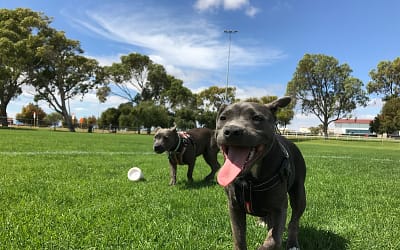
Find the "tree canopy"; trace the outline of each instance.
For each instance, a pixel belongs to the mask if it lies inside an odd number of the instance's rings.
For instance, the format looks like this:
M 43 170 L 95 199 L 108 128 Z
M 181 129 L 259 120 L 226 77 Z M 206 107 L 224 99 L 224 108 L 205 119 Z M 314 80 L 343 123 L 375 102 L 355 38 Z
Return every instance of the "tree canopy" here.
M 393 97 L 388 100 L 385 103 L 382 108 L 381 113 L 376 116 L 374 120 L 370 125 L 370 131 L 375 132 L 379 134 L 388 133 L 386 134 L 391 134 L 395 132 L 400 130 L 400 98 L 398 97 Z
M 45 100 L 54 110 L 62 115 L 70 131 L 75 131 L 74 125 L 72 121 L 72 115 L 69 108 L 69 100 L 79 96 L 83 97 L 88 91 L 96 87 L 96 73 L 99 68 L 97 60 L 87 58 L 81 55 L 83 51 L 80 46 L 79 41 L 68 39 L 63 32 L 52 29 L 49 29 L 43 46 L 39 47 L 35 55 L 37 62 L 32 67 L 29 73 L 30 84 L 34 86 L 36 91 L 35 100 Z
M 379 62 L 376 69 L 371 70 L 369 74 L 372 80 L 368 83 L 367 88 L 369 93 L 374 93 L 383 95 L 384 99 L 387 100 L 393 97 L 400 97 L 400 56 L 392 61 L 383 61 Z
M 105 66 L 103 72 L 103 85 L 98 89 L 97 94 L 100 101 L 104 102 L 109 95 L 115 95 L 123 98 L 130 102 L 139 104 L 142 101 L 146 101 L 153 100 L 159 104 L 163 104 L 162 95 L 163 91 L 169 88 L 170 84 L 167 73 L 162 65 L 153 63 L 151 59 L 148 56 L 137 53 L 133 53 L 120 57 L 120 63 L 114 63 L 110 66 Z
M 30 103 L 27 105 L 22 107 L 21 113 L 16 114 L 16 120 L 22 123 L 27 124 L 34 125 L 38 125 L 40 124 L 35 124 L 35 120 L 42 122 L 45 118 L 46 117 L 46 113 L 39 106 L 32 103 Z
M 22 93 L 22 85 L 26 83 L 26 74 L 32 62 L 33 56 L 40 43 L 41 39 L 44 35 L 44 33 L 51 21 L 48 17 L 39 12 L 35 12 L 29 9 L 19 8 L 14 10 L 4 9 L 0 9 L 0 96 L 0 119 L 2 126 L 7 126 L 7 106 L 11 101 Z
M 363 85 L 362 81 L 351 76 L 352 71 L 348 64 L 339 64 L 338 60 L 333 57 L 320 54 L 306 54 L 299 62 L 292 79 L 287 86 L 287 94 L 293 97 L 295 101 L 299 104 L 303 113 L 312 113 L 320 120 L 323 126 L 324 136 L 328 136 L 327 130 L 330 123 L 346 116 L 350 114 L 358 105 L 365 106 L 368 100 L 366 93 L 363 89 Z

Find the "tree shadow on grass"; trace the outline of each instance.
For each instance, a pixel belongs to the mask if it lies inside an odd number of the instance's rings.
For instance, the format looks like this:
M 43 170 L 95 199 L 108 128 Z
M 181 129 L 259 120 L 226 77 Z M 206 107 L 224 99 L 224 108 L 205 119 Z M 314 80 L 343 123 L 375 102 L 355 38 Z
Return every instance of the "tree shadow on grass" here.
M 341 236 L 329 231 L 316 229 L 309 227 L 301 227 L 299 231 L 299 241 L 301 249 L 310 250 L 322 250 L 320 249 L 329 250 L 346 250 L 349 243 L 349 241 Z
M 19 131 L 17 130 L 24 131 L 32 131 L 37 130 L 37 128 L 23 127 L 0 127 L 0 130 L 12 130 Z

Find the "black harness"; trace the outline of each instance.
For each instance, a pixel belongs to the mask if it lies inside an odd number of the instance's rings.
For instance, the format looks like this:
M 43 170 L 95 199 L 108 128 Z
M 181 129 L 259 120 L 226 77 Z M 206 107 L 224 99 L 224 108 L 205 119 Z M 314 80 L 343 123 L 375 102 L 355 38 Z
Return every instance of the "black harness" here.
M 189 134 L 185 132 L 178 132 L 178 143 L 176 147 L 173 151 L 169 151 L 168 153 L 168 157 L 169 161 L 172 165 L 182 165 L 184 164 L 183 160 L 183 156 L 189 144 L 191 144 L 195 146 L 194 142 Z
M 274 188 L 280 185 L 287 180 L 287 185 L 288 189 L 291 187 L 294 181 L 294 170 L 291 166 L 289 153 L 282 143 L 278 142 L 279 145 L 284 155 L 278 171 L 275 175 L 268 179 L 260 181 L 255 181 L 251 176 L 247 175 L 243 176 L 239 176 L 233 183 L 235 190 L 236 198 L 238 202 L 242 205 L 246 213 L 249 214 L 261 217 L 266 216 L 268 212 L 263 206 L 262 200 L 263 202 L 272 192 Z

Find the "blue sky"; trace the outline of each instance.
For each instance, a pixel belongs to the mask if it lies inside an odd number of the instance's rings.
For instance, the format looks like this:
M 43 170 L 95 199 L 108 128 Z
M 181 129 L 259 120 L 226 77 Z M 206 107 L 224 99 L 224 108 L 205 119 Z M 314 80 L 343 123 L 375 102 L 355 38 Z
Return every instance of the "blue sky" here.
M 116 0 L 112 1 L 94 0 L 45 1 L 41 0 L 0 0 L 0 8 L 11 8 L 24 7 L 43 12 L 53 19 L 52 27 L 65 31 L 68 38 L 78 40 L 88 57 L 96 58 L 102 65 L 109 65 L 113 62 L 118 62 L 120 56 L 135 52 L 148 55 L 155 62 L 163 65 L 170 74 L 183 80 L 185 86 L 196 92 L 213 85 L 225 86 L 226 80 L 228 49 L 229 39 L 224 30 L 239 30 L 232 37 L 230 60 L 229 85 L 237 87 L 237 96 L 241 98 L 253 96 L 273 95 L 280 96 L 284 95 L 287 83 L 291 79 L 299 60 L 307 53 L 323 54 L 335 57 L 341 63 L 347 63 L 353 70 L 353 76 L 359 78 L 366 85 L 370 79 L 368 74 L 380 61 L 396 59 L 400 52 L 400 28 L 398 20 L 400 1 L 394 0 L 338 0 L 334 1 L 312 0 L 133 0 Z M 81 102 L 78 98 L 71 103 L 71 111 L 78 117 L 97 115 L 109 107 L 115 107 L 125 101 L 115 97 L 109 98 L 108 103 L 100 104 L 93 93 L 89 93 Z M 380 111 L 382 104 L 381 99 L 373 96 L 367 108 L 359 108 L 353 112 L 353 116 L 360 118 L 373 118 Z M 10 103 L 7 111 L 11 117 L 21 111 L 22 106 L 32 101 L 32 92 L 27 88 L 24 94 Z M 318 120 L 312 116 L 306 116 L 297 111 L 295 118 L 289 127 L 294 129 L 319 125 Z M 40 102 L 39 105 L 47 112 L 51 112 L 46 104 Z

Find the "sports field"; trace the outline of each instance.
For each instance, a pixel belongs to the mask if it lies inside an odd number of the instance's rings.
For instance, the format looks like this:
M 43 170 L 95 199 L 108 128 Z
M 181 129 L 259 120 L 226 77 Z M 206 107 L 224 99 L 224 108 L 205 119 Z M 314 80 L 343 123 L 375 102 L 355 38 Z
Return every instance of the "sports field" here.
M 199 157 L 194 172 L 194 184 L 186 184 L 186 166 L 178 168 L 178 185 L 169 187 L 169 167 L 166 155 L 157 155 L 152 152 L 152 136 L 129 134 L 73 133 L 44 130 L 0 129 L 0 249 L 232 249 L 231 234 L 225 194 L 222 188 L 214 183 L 206 183 L 201 180 L 209 173 L 209 167 Z M 300 242 L 303 250 L 322 249 L 400 249 L 400 142 L 394 141 L 295 140 L 305 157 L 308 169 L 306 184 L 308 199 L 307 209 L 301 221 Z M 255 217 L 248 217 L 248 249 L 254 249 L 265 239 L 265 229 L 257 225 Z M 134 166 L 141 167 L 147 180 L 139 182 L 128 182 L 127 171 Z

